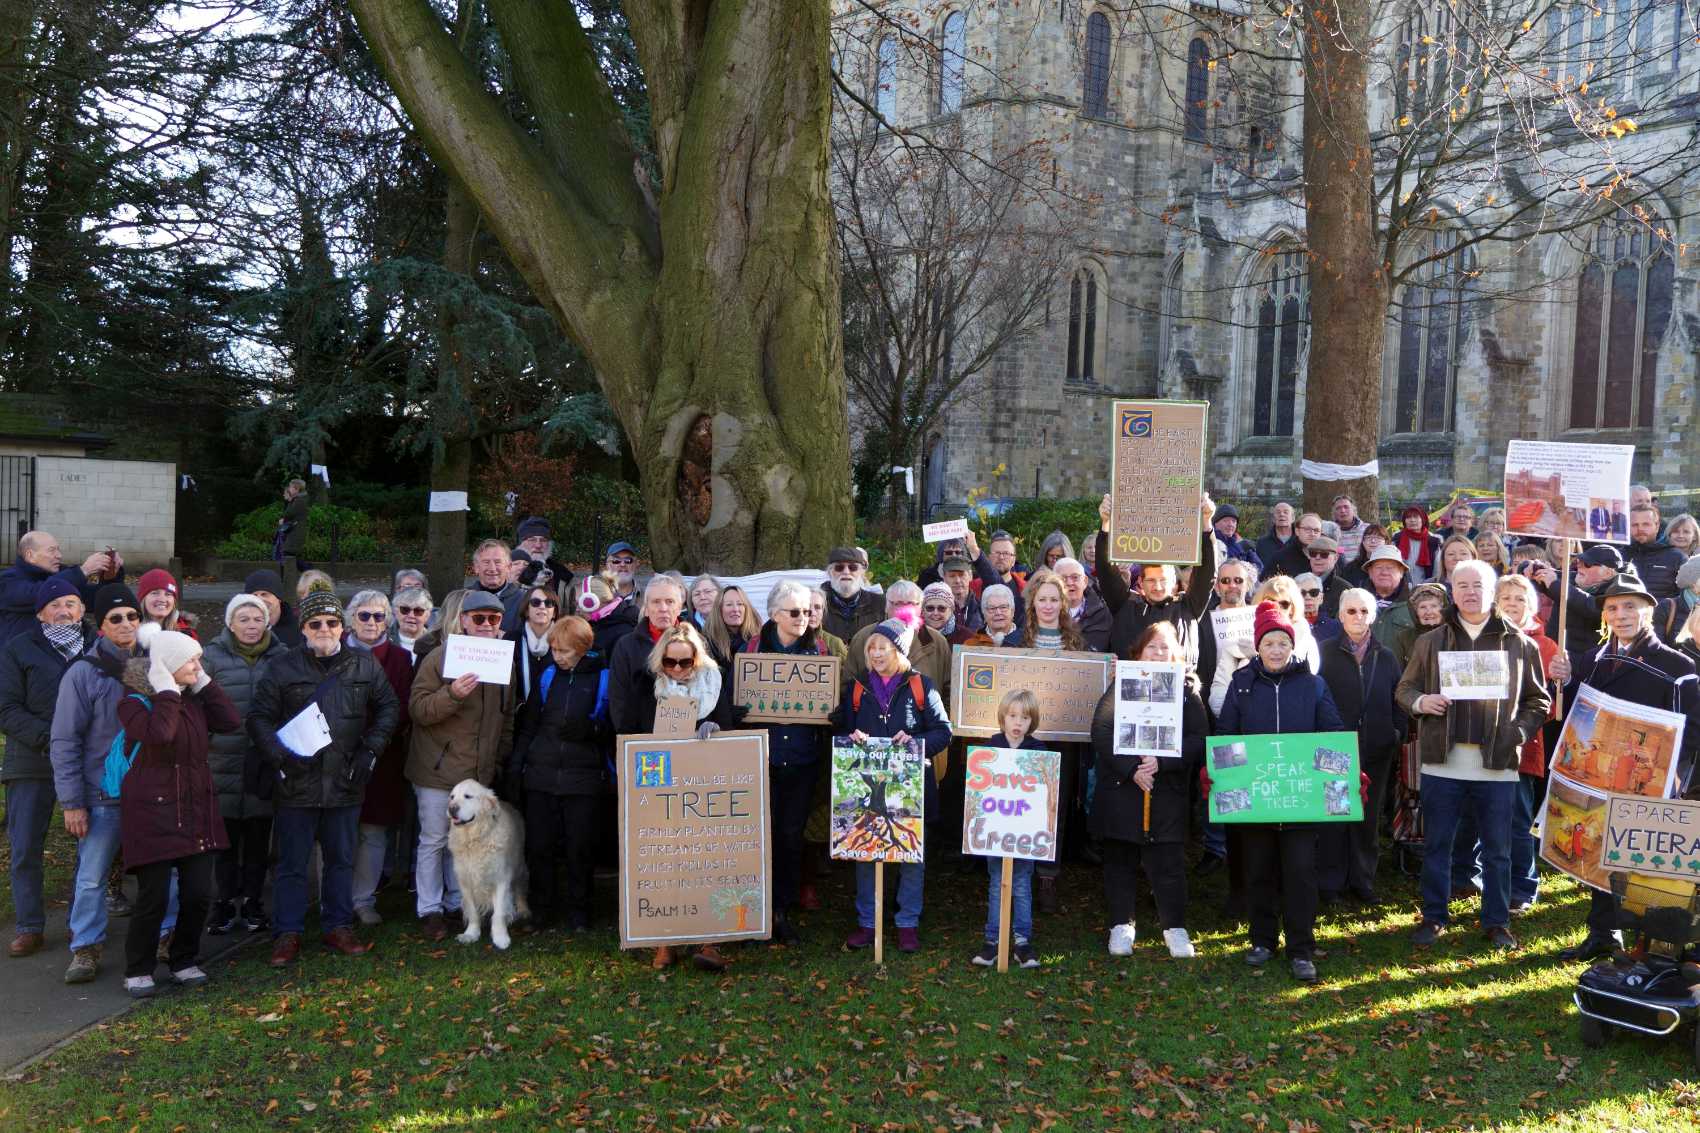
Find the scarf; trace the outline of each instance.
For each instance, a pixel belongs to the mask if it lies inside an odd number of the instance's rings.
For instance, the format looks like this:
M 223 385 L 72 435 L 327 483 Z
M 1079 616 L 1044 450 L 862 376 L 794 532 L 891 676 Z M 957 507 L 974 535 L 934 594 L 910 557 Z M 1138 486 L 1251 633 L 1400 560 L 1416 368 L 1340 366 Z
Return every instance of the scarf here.
M 948 639 L 955 632 L 957 623 L 957 619 L 954 612 L 946 623 L 936 631 Z
M 828 587 L 825 591 L 829 605 L 834 613 L 840 618 L 846 621 L 852 620 L 855 616 L 860 600 L 860 592 L 847 599 L 840 597 L 836 591 Z
M 1352 642 L 1348 634 L 1341 633 L 1351 649 L 1358 664 L 1362 665 L 1374 639 L 1372 633 L 1366 632 L 1361 642 Z
M 878 704 L 882 715 L 888 715 L 897 689 L 907 675 L 906 671 L 900 670 L 888 678 L 870 670 L 869 675 L 869 689 Z
M 274 639 L 271 629 L 267 628 L 257 642 L 252 645 L 245 645 L 231 635 L 231 648 L 240 658 L 251 666 L 257 662 L 260 658 L 271 646 Z
M 654 682 L 654 699 L 659 702 L 671 696 L 683 696 L 691 698 L 696 702 L 699 719 L 709 714 L 718 703 L 722 686 L 722 673 L 717 665 L 705 659 L 705 663 L 699 667 L 687 682 L 676 681 L 664 673 L 656 675 Z
M 530 624 L 526 623 L 524 627 L 525 644 L 527 651 L 535 657 L 540 657 L 549 652 L 549 643 L 545 636 L 536 635 Z
M 653 644 L 653 643 L 658 642 L 661 636 L 665 631 L 649 623 L 646 618 L 644 623 L 644 627 Z
M 64 625 L 42 624 L 43 634 L 53 647 L 66 661 L 70 661 L 84 649 L 84 629 L 81 622 L 74 622 Z
M 1432 566 L 1432 547 L 1429 539 L 1428 520 L 1426 514 L 1422 516 L 1422 525 L 1419 531 L 1413 532 L 1404 527 L 1402 516 L 1400 531 L 1393 537 L 1402 559 L 1426 571 Z M 1411 553 L 1413 543 L 1417 548 L 1417 557 L 1413 561 Z

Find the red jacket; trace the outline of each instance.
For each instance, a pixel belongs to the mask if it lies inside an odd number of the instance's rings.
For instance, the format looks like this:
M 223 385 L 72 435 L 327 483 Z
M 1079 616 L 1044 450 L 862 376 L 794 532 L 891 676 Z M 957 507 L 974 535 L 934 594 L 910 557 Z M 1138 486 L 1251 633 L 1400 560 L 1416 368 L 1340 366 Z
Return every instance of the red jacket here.
M 1547 766 L 1543 730 L 1537 729 L 1522 748 L 1518 769 L 1520 773 L 1542 776 L 1546 774 Z M 1558 652 L 1556 644 L 1538 628 L 1532 631 L 1525 631 L 1526 635 L 1536 644 L 1541 656 L 1543 677 L 1547 677 L 1550 687 L 1551 681 L 1547 675 L 1551 662 Z M 1556 719 L 1558 703 L 1555 696 L 1552 716 Z
M 242 718 L 225 692 L 215 683 L 209 683 L 199 692 L 155 692 L 147 685 L 147 657 L 131 659 L 125 674 L 126 693 L 116 710 L 127 744 L 142 744 L 120 790 L 121 841 L 125 868 L 131 872 L 142 866 L 229 847 L 208 760 L 209 732 L 232 733 L 242 728 Z
M 359 823 L 387 827 L 400 825 L 406 818 L 405 797 L 411 793 L 404 774 L 410 744 L 410 720 L 404 712 L 384 751 L 380 753 L 373 775 L 366 785 Z M 371 650 L 372 656 L 378 661 L 400 704 L 408 705 L 415 668 L 413 655 L 392 641 L 385 640 Z

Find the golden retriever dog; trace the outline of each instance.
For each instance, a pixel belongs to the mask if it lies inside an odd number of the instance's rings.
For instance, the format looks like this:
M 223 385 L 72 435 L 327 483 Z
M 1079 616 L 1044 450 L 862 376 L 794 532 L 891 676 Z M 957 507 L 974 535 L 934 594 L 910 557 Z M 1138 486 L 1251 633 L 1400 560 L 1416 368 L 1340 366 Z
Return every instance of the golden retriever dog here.
M 461 893 L 466 929 L 456 939 L 465 945 L 480 940 L 483 915 L 490 914 L 492 940 L 498 950 L 510 947 L 509 923 L 531 917 L 526 895 L 527 877 L 524 854 L 524 821 L 516 809 L 473 778 L 458 782 L 451 792 L 447 810 L 450 821 L 448 844 Z

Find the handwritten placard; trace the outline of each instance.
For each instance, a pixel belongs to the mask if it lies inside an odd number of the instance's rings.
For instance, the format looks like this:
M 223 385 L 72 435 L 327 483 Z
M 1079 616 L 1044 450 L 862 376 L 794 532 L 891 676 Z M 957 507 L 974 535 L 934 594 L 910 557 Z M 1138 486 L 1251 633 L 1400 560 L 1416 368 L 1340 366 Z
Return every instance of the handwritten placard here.
M 1115 401 L 1111 403 L 1112 503 L 1109 549 L 1112 562 L 1192 564 L 1198 563 L 1202 520 L 1200 512 L 1208 403 L 1181 401 Z
M 618 744 L 620 855 L 620 939 L 622 948 L 760 938 L 771 935 L 771 903 L 767 732 L 721 732 L 706 740 L 622 735 Z
M 1083 652 L 955 646 L 954 650 L 951 706 L 952 731 L 958 736 L 987 737 L 1001 733 L 996 712 L 1004 694 L 1021 688 L 1032 692 L 1039 700 L 1041 720 L 1034 737 L 1045 742 L 1089 742 L 1092 716 L 1115 671 L 1115 655 Z
M 923 861 L 925 804 L 924 762 L 919 741 L 869 737 L 859 742 L 848 737 L 835 737 L 832 757 L 829 850 L 830 858 L 860 862 L 918 863 Z
M 499 638 L 491 639 L 456 633 L 447 635 L 444 647 L 443 678 L 451 681 L 464 674 L 474 673 L 480 683 L 509 684 L 513 675 L 513 653 L 515 642 Z
M 825 724 L 837 705 L 840 694 L 840 660 L 833 655 L 741 653 L 734 657 L 734 704 L 749 709 L 745 719 L 749 723 L 776 723 Z
M 1700 880 L 1700 802 L 1675 799 L 1649 799 L 1636 796 L 1611 795 L 1607 803 L 1600 867 L 1612 871 L 1629 871 L 1691 881 Z
M 1211 783 L 1208 811 L 1212 821 L 1228 823 L 1289 823 L 1361 820 L 1363 811 L 1359 788 L 1359 756 L 1356 732 L 1241 735 L 1211 737 L 1206 740 L 1206 767 Z
M 653 734 L 670 738 L 690 738 L 695 732 L 699 716 L 697 700 L 693 697 L 681 696 L 669 696 L 657 702 L 653 730 Z
M 1057 850 L 1057 809 L 1061 770 L 1061 753 L 1054 751 L 972 746 L 968 748 L 962 853 L 1054 862 Z

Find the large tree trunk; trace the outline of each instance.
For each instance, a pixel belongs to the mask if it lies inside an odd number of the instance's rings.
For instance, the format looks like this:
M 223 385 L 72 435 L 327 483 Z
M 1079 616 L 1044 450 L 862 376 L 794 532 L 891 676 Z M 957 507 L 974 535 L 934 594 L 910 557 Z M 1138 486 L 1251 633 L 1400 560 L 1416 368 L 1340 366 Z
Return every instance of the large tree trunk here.
M 31 0 L 16 0 L 0 7 L 0 359 L 5 356 L 14 319 L 13 306 L 16 283 L 12 266 L 23 169 L 32 149 L 26 127 L 32 95 L 31 84 L 30 50 L 35 8 Z
M 1380 396 L 1388 281 L 1378 257 L 1368 105 L 1368 85 L 1371 12 L 1368 0 L 1308 3 L 1305 8 L 1303 144 L 1312 314 L 1304 428 L 1304 455 L 1309 460 L 1349 466 L 1365 465 L 1376 458 L 1379 435 Z M 1348 493 L 1368 518 L 1378 512 L 1378 477 L 1366 476 L 1343 480 L 1304 479 L 1304 506 L 1327 517 L 1333 496 Z
M 851 532 L 848 447 L 832 215 L 826 177 L 829 136 L 828 5 L 787 0 L 629 0 L 626 9 L 648 83 L 662 184 L 655 198 L 571 5 L 550 0 L 490 0 L 491 13 L 536 124 L 536 140 L 522 132 L 465 66 L 424 0 L 353 0 L 353 9 L 391 85 L 435 158 L 464 183 L 533 291 L 587 354 L 638 458 L 655 566 L 735 572 L 819 561 Z

